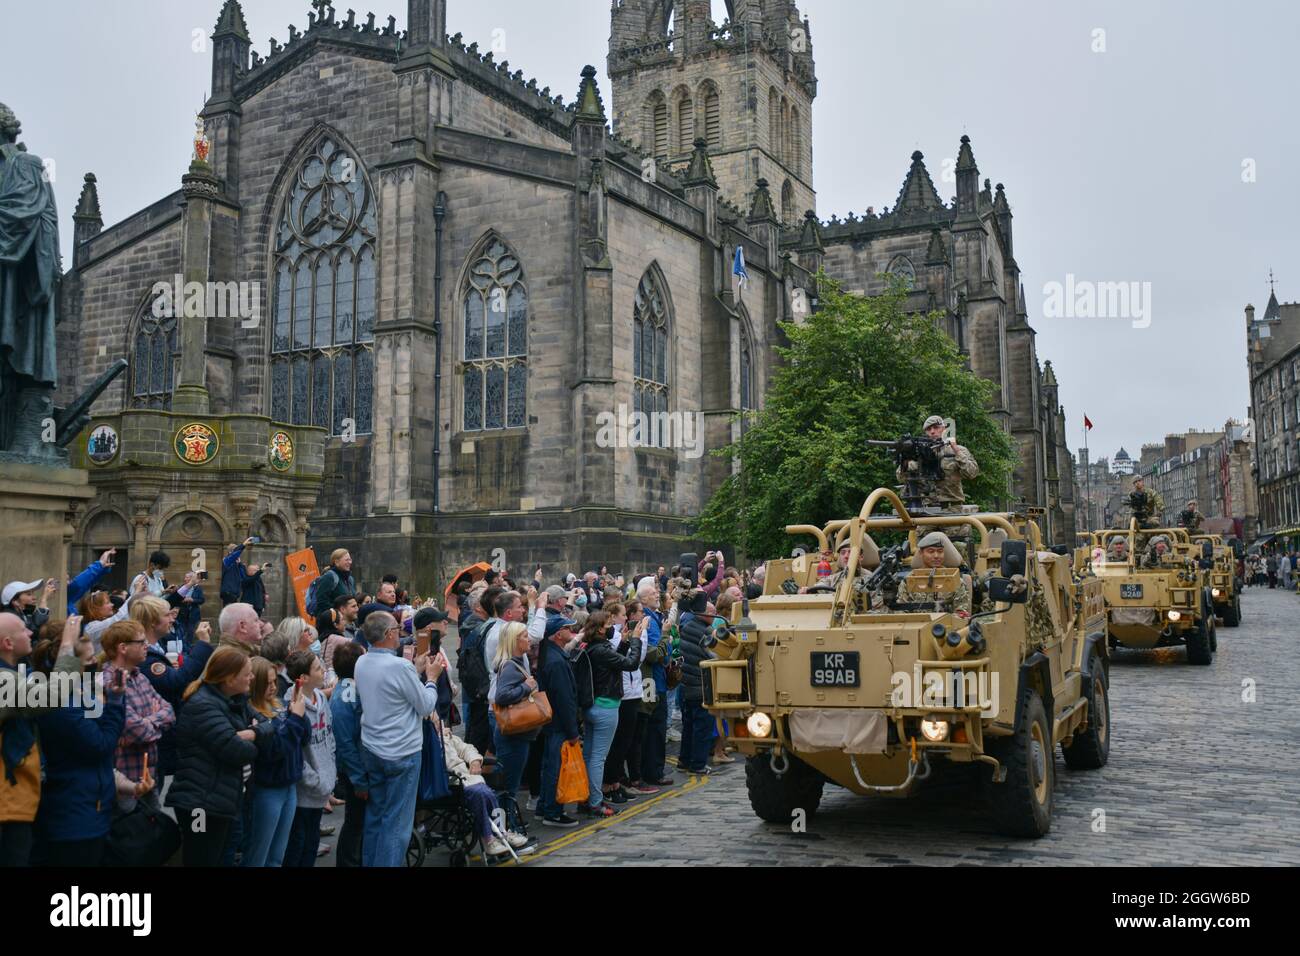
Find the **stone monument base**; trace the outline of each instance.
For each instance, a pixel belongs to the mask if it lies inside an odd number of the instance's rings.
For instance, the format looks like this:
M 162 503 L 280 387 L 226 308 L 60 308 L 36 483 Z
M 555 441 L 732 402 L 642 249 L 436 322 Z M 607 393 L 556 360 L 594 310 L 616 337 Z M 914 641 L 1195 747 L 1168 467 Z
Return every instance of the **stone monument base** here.
M 56 596 L 48 603 L 53 617 L 63 617 L 66 609 L 66 587 L 69 563 L 69 547 L 74 533 L 75 515 L 95 494 L 85 470 L 0 461 L 0 586 L 14 580 L 30 581 L 40 578 L 56 577 L 60 584 Z

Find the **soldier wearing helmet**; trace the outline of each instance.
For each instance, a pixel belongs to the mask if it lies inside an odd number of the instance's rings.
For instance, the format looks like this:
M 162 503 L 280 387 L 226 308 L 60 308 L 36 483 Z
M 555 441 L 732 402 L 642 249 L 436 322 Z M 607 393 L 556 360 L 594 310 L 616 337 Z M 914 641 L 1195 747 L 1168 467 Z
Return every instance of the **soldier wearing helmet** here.
M 957 443 L 955 438 L 945 437 L 946 423 L 942 416 L 932 415 L 925 420 L 923 428 L 926 437 L 943 441 L 938 451 L 941 478 L 926 488 L 925 503 L 949 510 L 954 509 L 964 503 L 965 499 L 962 483 L 963 479 L 973 479 L 979 475 L 978 464 L 967 448 Z M 908 476 L 901 465 L 895 474 L 899 482 L 905 482 Z M 909 462 L 907 468 L 914 469 L 920 466 L 918 462 Z

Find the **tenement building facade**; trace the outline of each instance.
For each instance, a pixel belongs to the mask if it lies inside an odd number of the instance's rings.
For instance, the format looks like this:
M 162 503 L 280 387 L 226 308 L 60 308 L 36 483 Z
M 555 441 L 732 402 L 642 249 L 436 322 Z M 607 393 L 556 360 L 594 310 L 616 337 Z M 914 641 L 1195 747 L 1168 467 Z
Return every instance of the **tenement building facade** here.
M 1272 289 L 1264 313 L 1257 318 L 1253 305 L 1246 305 L 1247 360 L 1250 381 L 1251 419 L 1254 425 L 1255 474 L 1258 490 L 1260 535 L 1279 535 L 1293 539 L 1300 535 L 1300 303 L 1280 303 Z
M 255 53 L 238 0 L 225 0 L 212 36 L 212 93 L 201 115 L 202 154 L 177 191 L 105 230 L 91 176 L 75 216 L 76 246 L 60 323 L 61 388 L 71 395 L 119 357 L 132 365 L 98 401 L 100 417 L 146 410 L 155 417 L 125 436 L 109 470 L 91 479 L 114 488 L 100 521 L 144 548 L 185 546 L 184 526 L 216 541 L 268 529 L 289 546 L 350 547 L 366 581 L 386 570 L 423 583 L 501 547 L 513 568 L 662 564 L 684 546 L 694 518 L 732 466 L 708 453 L 736 437 L 740 411 L 761 407 L 783 321 L 796 319 L 820 270 L 869 295 L 889 272 L 911 282 L 914 307 L 938 310 L 975 371 L 998 385 L 994 413 L 1018 442 L 1020 461 L 1008 498 L 1047 508 L 1054 540 L 1073 538 L 1074 473 L 1051 363 L 1039 366 L 1011 242 L 1011 211 L 1003 188 L 981 187 L 970 140 L 961 140 L 956 198 L 943 203 L 916 153 L 894 210 L 820 221 L 813 183 L 811 116 L 817 86 L 809 26 L 789 0 L 733 0 L 726 24 L 711 22 L 708 3 L 617 0 L 611 14 L 609 109 L 591 66 L 581 71 L 571 103 L 446 29 L 446 0 L 408 0 L 405 30 L 314 0 L 305 27 Z M 257 418 L 279 444 L 260 462 L 254 444 L 241 447 L 242 484 L 195 480 L 209 463 L 138 458 L 138 442 L 163 455 L 186 428 L 235 414 Z M 251 290 L 248 309 L 219 311 L 198 322 L 158 317 L 157 283 L 194 282 Z M 281 434 L 305 452 L 308 484 L 277 482 L 285 455 Z M 130 467 L 155 467 L 149 494 L 129 494 Z M 731 276 L 736 249 L 742 246 L 749 279 L 740 291 Z M 655 413 L 660 428 L 638 430 L 637 413 Z M 79 547 L 98 546 L 82 528 Z

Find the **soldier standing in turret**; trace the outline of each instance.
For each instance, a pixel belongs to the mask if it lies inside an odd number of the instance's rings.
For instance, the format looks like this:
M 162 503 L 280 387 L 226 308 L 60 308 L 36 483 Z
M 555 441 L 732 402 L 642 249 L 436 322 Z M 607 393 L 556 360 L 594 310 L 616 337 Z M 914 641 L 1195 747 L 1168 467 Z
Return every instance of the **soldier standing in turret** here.
M 975 459 L 966 447 L 958 444 L 955 438 L 945 438 L 946 422 L 941 416 L 931 415 L 925 421 L 923 428 L 926 437 L 944 442 L 937 451 L 941 476 L 937 481 L 925 482 L 924 493 L 924 504 L 948 510 L 954 510 L 965 502 L 962 480 L 978 477 L 979 468 Z M 906 472 L 903 466 L 897 467 L 896 476 L 900 483 L 916 475 L 908 473 L 919 469 L 919 462 L 908 462 Z

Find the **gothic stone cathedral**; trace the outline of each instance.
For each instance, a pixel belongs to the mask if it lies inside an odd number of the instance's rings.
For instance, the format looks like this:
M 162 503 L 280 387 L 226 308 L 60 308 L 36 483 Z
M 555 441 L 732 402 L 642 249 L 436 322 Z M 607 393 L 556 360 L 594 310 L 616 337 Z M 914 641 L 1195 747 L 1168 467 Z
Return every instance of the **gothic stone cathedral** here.
M 907 276 L 916 308 L 940 311 L 974 371 L 999 385 L 994 412 L 1020 443 L 1013 496 L 1047 508 L 1054 541 L 1073 539 L 1073 473 L 1051 363 L 1040 369 L 1013 251 L 1010 207 L 1002 187 L 982 186 L 969 139 L 961 137 L 955 201 L 941 200 L 918 151 L 893 208 L 821 222 L 816 214 L 810 127 L 817 86 L 809 24 L 789 0 L 728 0 L 729 21 L 713 24 L 708 0 L 613 0 L 608 111 L 590 66 L 570 104 L 446 29 L 446 0 L 408 0 L 406 29 L 341 16 L 324 0 L 264 58 L 253 50 L 238 0 L 225 0 L 213 36 L 212 94 L 201 113 L 211 152 L 172 195 L 103 230 L 94 175 L 88 175 L 74 219 L 75 253 L 61 301 L 61 397 L 67 398 L 119 357 L 131 364 L 95 407 L 125 434 L 110 466 L 89 465 L 99 496 L 78 522 L 73 552 L 88 559 L 101 545 L 131 543 L 133 566 L 157 546 L 182 553 L 261 533 L 268 543 L 252 559 L 266 560 L 309 542 L 322 558 L 336 545 L 352 549 L 364 583 L 392 570 L 420 588 L 499 547 L 516 570 L 543 564 L 549 577 L 573 567 L 671 564 L 692 519 L 727 472 L 727 462 L 674 447 L 606 447 L 596 439 L 601 412 L 680 411 L 702 422 L 705 451 L 733 440 L 738 411 L 761 406 L 782 321 L 794 319 L 821 267 L 851 290 L 874 293 L 886 272 Z M 192 323 L 155 315 L 153 288 L 179 274 L 189 281 L 258 283 L 262 322 L 227 314 Z M 211 423 L 232 455 L 200 466 L 176 461 L 172 432 L 192 421 Z M 259 428 L 293 438 L 304 469 L 281 478 L 265 467 Z M 730 275 L 735 248 L 742 245 L 750 281 L 738 297 Z

